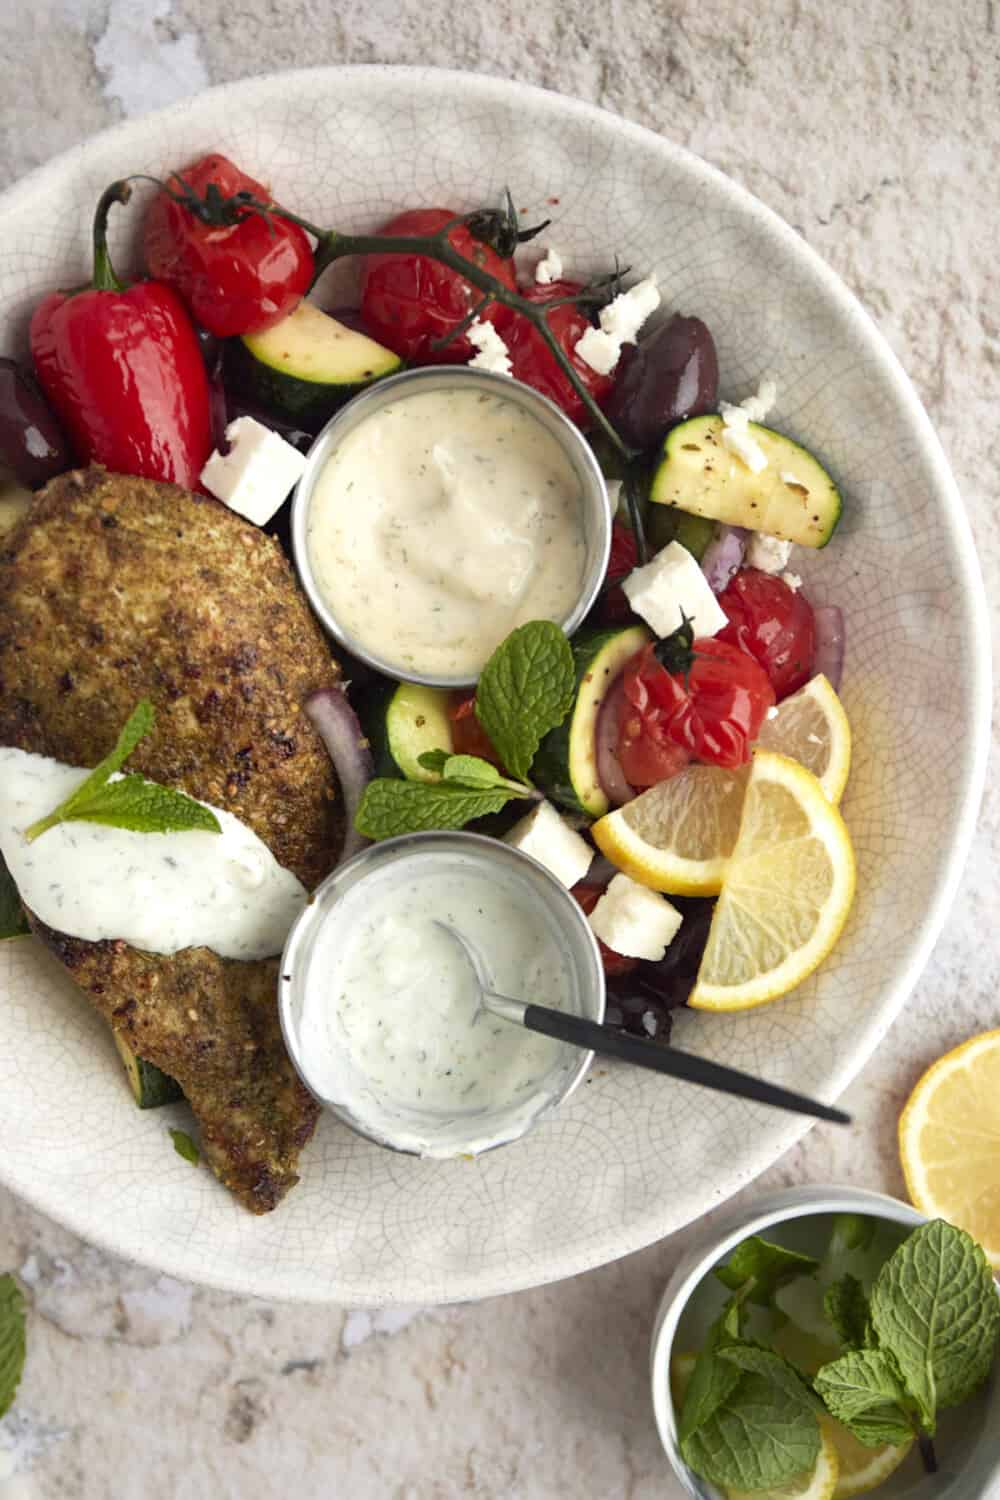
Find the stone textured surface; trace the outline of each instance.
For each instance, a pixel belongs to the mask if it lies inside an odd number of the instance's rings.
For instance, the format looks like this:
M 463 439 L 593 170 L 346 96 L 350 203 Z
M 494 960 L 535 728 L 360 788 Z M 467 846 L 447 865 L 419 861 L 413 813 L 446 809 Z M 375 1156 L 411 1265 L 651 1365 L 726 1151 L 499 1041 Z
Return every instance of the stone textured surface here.
M 760 17 L 728 0 L 622 8 L 583 3 L 572 8 L 425 4 L 291 4 L 252 0 L 241 7 L 149 0 L 134 4 L 44 0 L 0 17 L 9 80 L 0 109 L 3 171 L 11 178 L 108 122 L 228 78 L 309 61 L 428 62 L 508 74 L 598 102 L 692 147 L 747 185 L 803 232 L 866 302 L 914 378 L 950 454 L 970 512 L 990 588 L 1000 581 L 995 487 L 1000 445 L 995 429 L 1000 323 L 991 168 L 999 65 L 993 5 L 831 9 L 814 3 L 776 4 Z M 17 1409 L 0 1427 L 0 1474 L 17 1471 L 4 1496 L 170 1496 L 179 1489 L 245 1497 L 272 1494 L 277 1474 L 302 1494 L 421 1500 L 465 1495 L 530 1500 L 572 1488 L 582 1496 L 671 1494 L 650 1418 L 644 1371 L 652 1310 L 668 1269 L 697 1226 L 617 1264 L 544 1290 L 442 1311 L 291 1308 L 197 1290 L 102 1255 L 7 1196 L 0 1198 L 0 1265 L 19 1269 L 32 1298 L 29 1366 Z M 997 906 L 1000 806 L 991 786 L 959 898 L 933 959 L 906 1011 L 847 1098 L 856 1118 L 851 1131 L 814 1130 L 757 1184 L 836 1180 L 901 1191 L 892 1134 L 899 1105 L 923 1065 L 946 1047 L 997 1021 L 998 956 L 989 921 Z M 138 1466 L 129 1436 L 156 1411 Z

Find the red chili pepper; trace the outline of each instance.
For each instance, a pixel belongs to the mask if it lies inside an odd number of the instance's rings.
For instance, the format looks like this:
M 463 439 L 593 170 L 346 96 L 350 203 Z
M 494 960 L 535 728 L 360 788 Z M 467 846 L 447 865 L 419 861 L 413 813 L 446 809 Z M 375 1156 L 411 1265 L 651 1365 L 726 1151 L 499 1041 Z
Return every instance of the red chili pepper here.
M 35 309 L 30 328 L 31 349 L 40 383 L 65 426 L 82 461 L 103 463 L 111 471 L 174 483 L 193 490 L 211 450 L 208 382 L 196 333 L 179 298 L 171 289 L 155 282 L 123 283 L 114 273 L 107 247 L 107 219 L 112 204 L 127 202 L 132 189 L 121 180 L 107 188 L 97 207 L 93 227 L 94 271 L 92 283 L 81 291 L 52 293 Z
M 155 197 L 148 212 L 144 232 L 146 263 L 151 275 L 176 290 L 200 325 L 221 338 L 265 331 L 291 313 L 305 294 L 313 277 L 314 259 L 306 233 L 274 210 L 260 211 L 249 204 L 271 204 L 268 190 L 219 153 L 212 153 L 171 176 Z

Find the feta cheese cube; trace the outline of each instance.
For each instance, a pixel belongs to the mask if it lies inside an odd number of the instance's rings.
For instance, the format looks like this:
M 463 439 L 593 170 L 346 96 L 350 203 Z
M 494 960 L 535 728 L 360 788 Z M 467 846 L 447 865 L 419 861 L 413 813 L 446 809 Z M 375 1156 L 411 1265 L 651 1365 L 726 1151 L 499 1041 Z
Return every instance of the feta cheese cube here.
M 574 352 L 597 373 L 605 375 L 612 373 L 618 362 L 621 351 L 621 341 L 599 328 L 589 327 L 575 344 Z
M 634 569 L 624 581 L 622 586 L 632 608 L 650 627 L 659 638 L 669 635 L 682 624 L 682 612 L 692 621 L 696 638 L 713 636 L 728 624 L 728 618 L 718 602 L 701 568 L 690 552 L 678 542 L 671 542 L 644 566 Z
M 649 317 L 660 306 L 661 296 L 654 278 L 648 277 L 626 291 L 621 293 L 600 311 L 599 318 L 601 330 L 621 343 L 635 342 L 640 329 Z
M 564 268 L 561 256 L 551 245 L 535 268 L 535 280 L 537 284 L 547 286 L 559 281 L 563 277 Z
M 770 574 L 780 574 L 787 566 L 791 555 L 792 545 L 789 541 L 760 532 L 752 533 L 747 544 L 746 559 L 747 565 Z
M 596 936 L 615 952 L 631 957 L 655 961 L 661 959 L 682 924 L 682 916 L 665 897 L 633 880 L 625 874 L 618 874 L 613 879 L 589 916 L 589 923 Z
M 510 376 L 512 372 L 508 348 L 492 324 L 476 318 L 467 331 L 467 338 L 480 351 L 469 360 L 468 366 Z
M 243 416 L 228 424 L 225 435 L 230 447 L 229 453 L 212 452 L 201 473 L 201 481 L 206 489 L 233 510 L 258 526 L 262 526 L 272 518 L 300 477 L 306 465 L 306 459 L 298 450 L 273 431 L 252 417 Z
M 504 842 L 536 859 L 569 889 L 585 878 L 594 856 L 594 851 L 581 835 L 570 827 L 549 802 L 543 801 L 511 828 L 503 838 Z

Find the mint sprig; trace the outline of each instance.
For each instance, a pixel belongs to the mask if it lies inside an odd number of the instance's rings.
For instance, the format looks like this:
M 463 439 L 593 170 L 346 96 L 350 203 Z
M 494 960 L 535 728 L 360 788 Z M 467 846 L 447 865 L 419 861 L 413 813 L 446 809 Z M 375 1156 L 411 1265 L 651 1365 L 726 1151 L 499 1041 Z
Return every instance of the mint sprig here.
M 31 932 L 26 919 L 17 888 L 1 856 L 0 857 L 0 941 L 25 936 Z
M 869 1306 L 862 1283 L 850 1273 L 846 1273 L 828 1287 L 824 1296 L 824 1312 L 846 1350 L 860 1350 L 865 1344 L 868 1336 Z
M 800 1395 L 785 1384 L 777 1385 L 769 1375 L 746 1372 L 710 1417 L 680 1442 L 682 1453 L 690 1467 L 716 1485 L 744 1490 L 764 1490 L 782 1485 L 814 1468 L 821 1448 L 820 1428 L 804 1389 L 799 1382 Z
M 355 827 L 363 836 L 376 841 L 406 833 L 433 830 L 459 829 L 475 819 L 501 810 L 511 799 L 525 795 L 500 787 L 493 789 L 471 789 L 454 782 L 424 783 L 385 778 L 378 778 L 368 783 L 355 818 Z
M 0 1419 L 4 1416 L 13 1403 L 23 1370 L 26 1350 L 24 1299 L 14 1279 L 9 1273 L 0 1276 Z
M 112 750 L 53 812 L 38 820 L 23 832 L 25 840 L 30 843 L 56 825 L 70 821 L 85 821 L 146 833 L 162 833 L 194 830 L 221 833 L 219 822 L 211 810 L 182 792 L 147 781 L 139 775 L 119 775 L 122 766 L 142 739 L 153 727 L 156 715 L 149 700 L 142 700 L 129 717 Z
M 777 1289 L 792 1278 L 815 1272 L 820 1263 L 813 1257 L 790 1250 L 755 1235 L 741 1242 L 726 1263 L 713 1269 L 715 1275 L 728 1289 L 735 1289 L 751 1282 L 751 1286 L 747 1294 L 750 1301 L 763 1305 L 770 1304 Z
M 532 786 L 506 777 L 491 763 L 482 758 L 466 754 L 449 755 L 446 751 L 438 749 L 425 752 L 418 757 L 419 764 L 426 769 L 438 772 L 444 781 L 460 785 L 471 790 L 487 790 L 495 788 L 504 788 L 521 797 L 531 798 L 539 795 Z
M 824 1366 L 815 1377 L 814 1388 L 831 1414 L 849 1428 L 859 1441 L 868 1446 L 877 1446 L 887 1443 L 898 1445 L 912 1440 L 917 1422 L 908 1413 L 909 1397 L 890 1356 L 878 1349 L 865 1349 L 852 1352 Z
M 476 715 L 495 748 L 504 766 L 517 778 L 526 779 L 543 736 L 563 722 L 572 705 L 575 693 L 575 674 L 572 651 L 564 632 L 551 621 L 537 620 L 519 627 L 496 649 L 481 674 L 476 692 Z

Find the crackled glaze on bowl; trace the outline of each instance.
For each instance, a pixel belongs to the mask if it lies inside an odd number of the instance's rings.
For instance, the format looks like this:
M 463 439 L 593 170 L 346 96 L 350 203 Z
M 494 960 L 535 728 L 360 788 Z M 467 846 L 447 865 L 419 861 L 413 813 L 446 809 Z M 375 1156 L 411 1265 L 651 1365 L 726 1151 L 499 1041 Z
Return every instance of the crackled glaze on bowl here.
M 899 366 L 861 308 L 789 227 L 700 160 L 608 114 L 525 86 L 431 70 L 326 69 L 237 83 L 105 134 L 43 168 L 4 195 L 0 280 L 0 353 L 21 350 L 30 306 L 50 287 L 80 282 L 86 265 L 90 211 L 100 189 L 118 174 L 176 166 L 213 147 L 230 154 L 312 219 L 356 230 L 419 202 L 471 207 L 512 186 L 518 206 L 557 218 L 551 237 L 574 273 L 606 268 L 613 256 L 659 279 L 668 307 L 704 317 L 717 337 L 725 396 L 740 399 L 767 373 L 779 383 L 774 423 L 815 448 L 841 481 L 847 498 L 845 523 L 822 557 L 795 556 L 813 601 L 843 605 L 849 634 L 844 697 L 855 731 L 855 766 L 843 807 L 859 853 L 858 905 L 835 955 L 794 997 L 748 1016 L 680 1016 L 678 1040 L 709 1055 L 825 1098 L 833 1099 L 876 1048 L 925 961 L 951 898 L 981 792 L 988 717 L 988 648 L 978 570 L 961 504 L 932 430 Z M 302 1159 L 302 1182 L 273 1216 L 255 1220 L 171 1150 L 166 1126 L 184 1121 L 183 1109 L 136 1112 L 121 1078 L 109 1035 L 54 962 L 29 941 L 0 946 L 0 1174 L 9 1186 L 86 1237 L 176 1275 L 259 1295 L 370 1304 L 456 1300 L 505 1292 L 581 1271 L 675 1230 L 760 1172 L 807 1128 L 801 1120 L 630 1071 L 600 1068 L 558 1116 L 524 1141 L 472 1162 L 432 1163 L 393 1156 L 325 1119 Z M 124 255 L 129 233 L 120 221 L 115 245 Z

